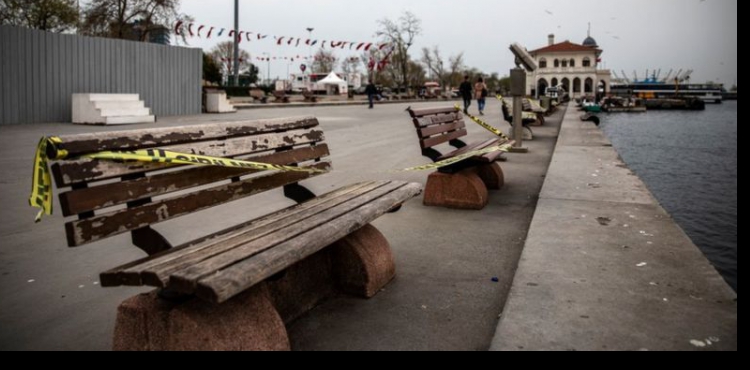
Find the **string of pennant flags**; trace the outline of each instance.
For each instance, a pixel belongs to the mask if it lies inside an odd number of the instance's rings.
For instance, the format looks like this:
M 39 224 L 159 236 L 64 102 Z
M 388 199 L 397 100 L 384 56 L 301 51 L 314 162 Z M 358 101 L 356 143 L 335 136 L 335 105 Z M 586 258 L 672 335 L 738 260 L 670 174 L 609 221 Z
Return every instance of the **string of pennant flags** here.
M 236 38 L 238 42 L 258 40 L 264 40 L 271 37 L 279 47 L 284 45 L 296 47 L 305 46 L 320 46 L 321 48 L 338 49 L 356 51 L 384 50 L 390 47 L 391 43 L 358 42 L 354 41 L 335 41 L 283 36 L 273 36 L 266 34 L 244 31 L 236 31 L 232 28 L 223 28 L 192 23 L 186 23 L 183 21 L 177 21 L 174 26 L 174 31 L 177 36 L 205 38 L 210 39 L 215 36 L 220 37 Z

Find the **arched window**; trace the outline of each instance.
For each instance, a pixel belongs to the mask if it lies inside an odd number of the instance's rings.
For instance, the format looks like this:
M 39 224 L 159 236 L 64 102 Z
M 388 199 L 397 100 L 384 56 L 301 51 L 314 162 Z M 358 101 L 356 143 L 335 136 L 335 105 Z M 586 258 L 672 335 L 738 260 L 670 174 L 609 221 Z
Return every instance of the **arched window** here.
M 563 78 L 562 82 L 561 82 L 563 87 L 566 92 L 570 92 L 570 80 L 567 78 Z
M 573 82 L 573 92 L 576 93 L 581 93 L 581 84 L 582 82 L 580 78 L 575 78 Z
M 547 68 L 547 60 L 545 58 L 541 58 L 539 62 L 539 67 L 540 69 Z
M 557 78 L 553 78 L 551 81 L 551 86 L 553 87 L 557 87 L 559 84 L 559 82 Z M 592 83 L 593 85 L 593 82 Z
M 591 67 L 591 59 L 587 57 L 583 59 L 583 67 Z
M 561 67 L 560 66 L 560 61 L 557 59 L 555 59 L 554 63 L 554 67 L 557 68 Z
M 576 66 L 575 59 L 570 59 L 570 67 L 574 67 Z
M 543 78 L 539 80 L 537 86 L 537 92 L 538 92 L 540 96 L 542 96 L 546 94 L 546 91 L 549 86 L 549 85 L 546 79 Z
M 568 66 L 568 60 L 565 60 L 565 58 L 562 62 L 562 66 L 563 68 L 567 68 Z
M 593 93 L 594 85 L 593 87 L 594 82 L 593 79 L 589 78 L 588 77 L 585 81 L 584 92 L 587 93 Z

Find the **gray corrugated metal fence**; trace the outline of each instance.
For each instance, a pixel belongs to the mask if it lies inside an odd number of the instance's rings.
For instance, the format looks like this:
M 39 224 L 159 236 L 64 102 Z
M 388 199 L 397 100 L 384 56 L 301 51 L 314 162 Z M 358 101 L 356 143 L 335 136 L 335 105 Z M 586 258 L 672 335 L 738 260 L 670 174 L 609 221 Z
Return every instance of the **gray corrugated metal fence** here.
M 58 122 L 70 122 L 72 93 L 137 93 L 156 116 L 201 114 L 202 53 L 200 49 L 166 46 L 128 41 L 50 33 L 36 30 L 0 25 L 0 124 L 12 124 Z

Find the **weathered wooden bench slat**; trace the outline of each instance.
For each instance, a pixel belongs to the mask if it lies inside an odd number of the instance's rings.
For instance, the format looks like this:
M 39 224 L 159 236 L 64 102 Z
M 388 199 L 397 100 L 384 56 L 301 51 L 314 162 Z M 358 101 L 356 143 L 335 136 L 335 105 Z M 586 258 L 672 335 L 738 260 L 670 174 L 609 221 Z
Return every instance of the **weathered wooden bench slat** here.
M 446 107 L 444 108 L 430 108 L 424 109 L 410 110 L 410 113 L 412 113 L 412 117 L 419 118 L 426 116 L 435 115 L 447 114 L 452 113 L 456 113 L 455 107 Z
M 300 212 L 304 212 L 320 205 L 374 183 L 360 183 L 343 187 L 334 191 L 307 202 L 296 205 L 262 217 L 239 224 L 175 247 L 171 249 L 112 269 L 100 274 L 100 283 L 105 287 L 150 285 L 141 281 L 141 273 L 160 265 L 171 264 L 173 261 L 211 246 L 254 231 L 261 227 L 286 219 Z M 162 282 L 152 285 L 162 286 Z
M 466 128 L 465 122 L 461 121 L 436 126 L 432 126 L 418 130 L 418 134 L 420 138 L 426 138 L 435 135 L 454 131 Z
M 253 258 L 247 259 L 215 273 L 201 280 L 195 294 L 202 299 L 219 303 L 224 302 L 252 286 L 319 251 L 334 242 L 359 229 L 373 221 L 396 206 L 421 193 L 421 185 L 401 183 L 402 186 L 383 196 L 372 200 L 365 205 L 315 228 L 308 232 L 279 245 Z
M 182 170 L 114 183 L 66 192 L 60 195 L 61 208 L 65 217 L 127 203 L 132 201 L 171 193 L 260 172 L 256 170 L 216 167 L 208 166 L 206 167 L 190 167 Z M 329 155 L 328 145 L 324 144 L 313 147 L 305 147 L 283 152 L 248 158 L 248 160 L 264 163 L 283 165 L 296 164 L 325 157 Z
M 315 127 L 297 130 L 287 131 L 283 135 L 270 133 L 228 139 L 220 141 L 212 140 L 170 146 L 154 147 L 144 147 L 140 149 L 161 149 L 181 153 L 223 157 L 235 157 L 283 148 L 320 142 L 325 140 L 323 132 Z M 130 175 L 165 169 L 170 166 L 160 164 L 138 163 L 122 163 L 85 159 L 56 162 L 52 167 L 53 173 L 59 186 L 69 186 L 79 183 L 105 180 Z
M 143 206 L 110 213 L 92 218 L 70 222 L 66 224 L 66 229 L 69 246 L 78 246 L 123 233 L 159 223 L 191 213 L 223 204 L 317 176 L 322 173 L 300 172 L 285 172 L 259 177 L 251 178 L 243 181 L 221 186 Z M 330 170 L 330 162 L 322 162 L 308 167 L 324 171 Z
M 351 190 L 336 196 L 316 200 L 308 207 L 299 209 L 293 213 L 287 214 L 282 218 L 260 221 L 227 237 L 205 243 L 171 253 L 160 258 L 154 259 L 122 271 L 122 280 L 129 285 L 149 285 L 159 287 L 167 286 L 171 274 L 177 271 L 183 270 L 188 266 L 201 262 L 221 254 L 271 235 L 282 238 L 289 237 L 288 229 L 327 210 L 353 200 L 357 197 L 387 185 L 387 182 L 371 182 L 348 188 Z M 266 244 L 273 244 L 267 240 Z M 138 280 L 142 284 L 137 284 Z
M 173 273 L 169 281 L 169 288 L 185 293 L 192 294 L 199 280 L 216 272 L 266 250 L 344 215 L 357 209 L 372 201 L 388 194 L 406 185 L 406 183 L 392 182 L 353 198 L 349 201 L 331 208 L 316 215 L 284 229 L 248 243 L 200 262 L 185 264 L 185 269 Z M 351 229 L 347 234 L 355 231 Z
M 505 140 L 493 139 L 482 142 L 478 142 L 468 145 L 467 146 L 446 154 L 437 160 L 443 160 L 459 156 L 464 154 L 475 150 L 479 150 L 483 149 L 506 142 Z M 502 152 L 487 153 L 490 154 L 502 154 Z M 476 159 L 483 158 L 484 156 L 473 157 Z
M 170 146 L 199 141 L 210 141 L 266 133 L 282 132 L 318 126 L 318 120 L 313 117 L 294 117 L 289 118 L 252 121 L 245 121 L 195 126 L 172 127 L 143 130 L 121 131 L 61 136 L 62 144 L 56 145 L 60 149 L 67 150 L 70 159 L 81 155 L 105 151 L 132 150 Z
M 440 114 L 441 115 L 426 116 L 418 118 L 414 118 L 414 122 L 416 126 L 421 127 L 425 127 L 438 124 L 449 123 L 457 121 L 463 120 L 463 116 L 461 113 L 453 111 L 452 113 Z
M 464 136 L 468 135 L 466 128 L 443 135 L 433 136 L 427 139 L 421 139 L 420 142 L 421 148 L 424 149 L 430 148 L 441 144 L 446 143 Z

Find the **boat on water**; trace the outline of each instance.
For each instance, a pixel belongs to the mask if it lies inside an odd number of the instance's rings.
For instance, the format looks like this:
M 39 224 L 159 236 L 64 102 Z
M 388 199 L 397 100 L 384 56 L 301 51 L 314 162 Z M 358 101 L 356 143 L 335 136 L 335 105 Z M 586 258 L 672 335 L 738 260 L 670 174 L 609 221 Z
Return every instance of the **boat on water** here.
M 690 70 L 684 73 L 679 72 L 674 79 L 671 79 L 672 73 L 671 71 L 665 79 L 659 79 L 660 71 L 643 80 L 631 79 L 627 77 L 618 79 L 618 82 L 613 82 L 611 86 L 611 94 L 617 96 L 628 98 L 633 97 L 645 100 L 664 99 L 699 99 L 706 103 L 722 104 L 726 91 L 721 84 L 695 84 L 689 83 L 691 74 L 694 71 Z

